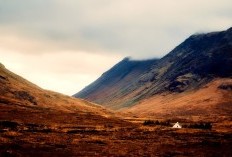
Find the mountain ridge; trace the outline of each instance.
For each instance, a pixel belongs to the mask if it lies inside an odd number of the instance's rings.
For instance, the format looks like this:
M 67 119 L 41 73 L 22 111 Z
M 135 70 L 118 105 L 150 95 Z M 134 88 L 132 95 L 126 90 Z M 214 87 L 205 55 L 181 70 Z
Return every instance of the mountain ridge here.
M 193 35 L 188 38 L 166 55 L 160 59 L 157 59 L 148 66 L 144 66 L 144 71 L 140 73 L 135 77 L 131 77 L 130 82 L 126 85 L 122 86 L 117 82 L 111 86 L 108 86 L 109 83 L 96 81 L 86 88 L 83 91 L 91 90 L 91 93 L 80 94 L 81 92 L 74 95 L 76 97 L 80 97 L 100 104 L 109 108 L 117 110 L 130 107 L 142 100 L 153 96 L 154 95 L 166 92 L 173 93 L 179 93 L 199 88 L 213 80 L 214 78 L 221 77 L 223 78 L 232 76 L 232 28 L 230 28 L 225 31 Z M 114 82 L 114 78 L 110 73 L 106 73 L 97 80 L 104 80 L 103 77 L 107 74 L 110 81 Z M 102 91 L 101 88 L 93 88 L 93 84 L 96 86 L 101 86 L 105 85 L 107 90 Z M 126 69 L 128 65 L 123 66 L 122 61 L 115 65 L 120 65 Z M 130 78 L 131 73 L 126 73 L 127 78 Z M 114 66 L 108 71 L 112 71 L 116 68 Z M 113 88 L 118 90 L 110 92 Z M 124 78 L 121 80 L 126 82 Z

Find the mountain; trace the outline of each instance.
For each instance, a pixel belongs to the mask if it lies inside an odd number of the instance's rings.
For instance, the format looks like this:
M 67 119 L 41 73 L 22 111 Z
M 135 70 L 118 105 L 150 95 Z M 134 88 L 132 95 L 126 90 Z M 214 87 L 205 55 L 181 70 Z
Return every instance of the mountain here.
M 146 72 L 150 70 L 154 63 L 156 63 L 157 59 L 155 59 L 139 61 L 132 60 L 128 57 L 126 57 L 112 68 L 108 71 L 103 74 L 102 75 L 102 76 L 93 83 L 88 86 L 80 92 L 73 96 L 78 97 L 93 101 L 99 104 L 105 104 L 105 106 L 109 107 L 112 105 L 108 106 L 108 102 L 110 102 L 114 100 L 117 100 L 117 98 L 127 94 L 133 85 L 136 81 L 135 79 L 139 77 Z M 119 106 L 115 106 L 116 108 Z
M 112 109 L 120 110 L 129 108 L 136 105 L 137 107 L 141 102 L 152 103 L 152 97 L 164 95 L 184 95 L 192 94 L 208 85 L 215 84 L 212 82 L 217 81 L 221 83 L 218 86 L 225 84 L 224 83 L 228 84 L 228 80 L 225 82 L 225 78 L 231 79 L 232 75 L 232 28 L 225 31 L 202 34 L 196 34 L 191 36 L 161 59 L 152 60 L 150 64 L 144 65 L 143 69 L 144 70 L 134 77 L 129 71 L 125 70 L 126 74 L 123 74 L 123 77 L 119 77 L 120 81 L 115 81 L 115 76 L 110 72 L 117 70 L 118 67 L 122 67 L 121 71 L 129 66 L 131 62 L 140 62 L 138 61 L 123 60 L 103 75 L 96 81 L 78 93 L 73 96 L 80 97 L 90 101 L 99 103 Z M 148 111 L 155 107 L 154 103 L 147 108 L 144 105 L 144 110 Z M 120 82 L 127 82 L 127 84 L 120 85 Z M 133 67 L 133 71 L 137 71 L 137 67 Z M 222 89 L 215 86 L 216 89 L 223 90 Z M 166 102 L 165 97 L 161 100 Z M 170 102 L 164 103 L 169 106 Z M 230 89 L 225 91 L 231 93 Z M 104 86 L 104 91 L 100 87 Z M 222 95 L 218 94 L 218 98 Z M 201 104 L 201 101 L 196 104 Z M 230 98 L 229 102 L 232 102 Z M 142 106 L 138 107 L 142 109 Z

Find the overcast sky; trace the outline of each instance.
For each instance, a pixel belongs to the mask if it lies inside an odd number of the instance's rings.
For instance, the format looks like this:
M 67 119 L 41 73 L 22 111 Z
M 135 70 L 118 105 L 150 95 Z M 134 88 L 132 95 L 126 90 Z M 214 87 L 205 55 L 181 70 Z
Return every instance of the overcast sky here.
M 0 0 L 0 60 L 7 68 L 44 88 L 71 95 L 77 92 L 100 76 L 100 75 L 125 57 L 130 56 L 135 59 L 142 59 L 158 57 L 162 57 L 185 39 L 192 34 L 205 32 L 225 30 L 232 26 L 232 0 L 170 0 Z

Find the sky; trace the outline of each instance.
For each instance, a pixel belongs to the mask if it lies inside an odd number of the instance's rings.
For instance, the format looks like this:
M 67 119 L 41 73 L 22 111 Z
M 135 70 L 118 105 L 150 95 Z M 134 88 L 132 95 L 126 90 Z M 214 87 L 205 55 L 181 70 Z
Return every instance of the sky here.
M 20 75 L 43 88 L 70 95 L 74 94 L 98 78 L 103 73 L 125 57 L 130 56 L 134 59 L 160 58 L 166 54 L 191 35 L 197 33 L 202 33 L 225 30 L 232 26 L 232 0 L 226 0 L 215 1 L 209 0 L 105 0 L 0 0 L 0 62 L 5 65 L 8 69 Z

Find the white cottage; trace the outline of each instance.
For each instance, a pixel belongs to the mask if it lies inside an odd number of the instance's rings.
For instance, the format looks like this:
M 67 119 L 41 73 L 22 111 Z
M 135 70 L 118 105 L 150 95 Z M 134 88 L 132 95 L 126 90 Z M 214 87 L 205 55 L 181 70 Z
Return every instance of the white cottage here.
M 178 122 L 174 124 L 172 128 L 182 128 L 182 127 Z

